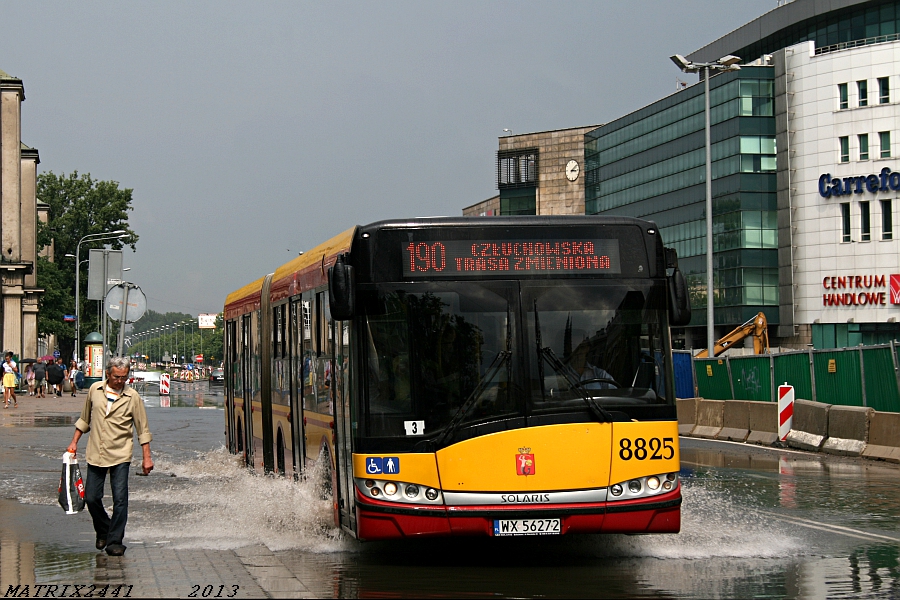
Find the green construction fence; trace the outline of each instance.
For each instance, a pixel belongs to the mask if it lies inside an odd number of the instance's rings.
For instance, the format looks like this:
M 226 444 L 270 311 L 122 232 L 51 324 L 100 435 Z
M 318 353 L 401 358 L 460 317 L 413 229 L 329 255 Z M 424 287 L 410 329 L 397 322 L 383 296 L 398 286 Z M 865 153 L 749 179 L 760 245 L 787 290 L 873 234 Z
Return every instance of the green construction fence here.
M 886 345 L 827 350 L 813 350 L 777 353 L 764 355 L 728 356 L 708 359 L 692 358 L 693 384 L 697 396 L 710 399 L 729 400 L 748 400 L 770 402 L 777 400 L 777 387 L 786 383 L 795 387 L 795 398 L 815 400 L 827 404 L 870 407 L 883 412 L 900 412 L 900 381 L 898 377 L 898 355 L 900 344 L 893 343 Z

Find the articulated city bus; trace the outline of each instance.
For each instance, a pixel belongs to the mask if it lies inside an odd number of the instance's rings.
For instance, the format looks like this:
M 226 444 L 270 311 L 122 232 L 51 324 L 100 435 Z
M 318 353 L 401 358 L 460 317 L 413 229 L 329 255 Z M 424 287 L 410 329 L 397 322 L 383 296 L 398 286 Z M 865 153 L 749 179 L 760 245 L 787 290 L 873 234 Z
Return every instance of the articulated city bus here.
M 256 470 L 303 478 L 316 460 L 326 461 L 337 526 L 361 540 L 424 536 L 475 535 L 496 536 L 615 532 L 668 534 L 680 530 L 679 450 L 669 327 L 689 321 L 690 308 L 675 252 L 664 247 L 654 223 L 623 217 L 495 217 L 487 218 L 440 218 L 386 221 L 350 229 L 229 295 L 225 307 L 227 446 Z

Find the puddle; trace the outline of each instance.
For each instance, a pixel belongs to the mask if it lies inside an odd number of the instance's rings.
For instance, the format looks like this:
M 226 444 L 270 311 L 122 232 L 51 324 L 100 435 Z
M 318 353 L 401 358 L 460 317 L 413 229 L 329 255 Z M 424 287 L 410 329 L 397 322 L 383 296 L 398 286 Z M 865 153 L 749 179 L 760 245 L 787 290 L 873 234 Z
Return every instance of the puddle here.
M 24 416 L 15 416 L 2 424 L 3 427 L 59 427 L 72 426 L 76 422 L 77 417 L 66 415 L 34 416 L 22 415 Z

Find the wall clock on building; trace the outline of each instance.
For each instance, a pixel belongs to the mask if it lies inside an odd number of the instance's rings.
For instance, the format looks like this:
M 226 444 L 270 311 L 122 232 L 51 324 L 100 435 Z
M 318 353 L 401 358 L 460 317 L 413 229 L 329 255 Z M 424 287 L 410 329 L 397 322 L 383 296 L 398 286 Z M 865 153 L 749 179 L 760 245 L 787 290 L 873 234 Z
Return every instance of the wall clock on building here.
M 580 171 L 580 166 L 576 160 L 570 160 L 566 165 L 565 169 L 565 173 L 568 180 L 574 182 L 578 178 Z

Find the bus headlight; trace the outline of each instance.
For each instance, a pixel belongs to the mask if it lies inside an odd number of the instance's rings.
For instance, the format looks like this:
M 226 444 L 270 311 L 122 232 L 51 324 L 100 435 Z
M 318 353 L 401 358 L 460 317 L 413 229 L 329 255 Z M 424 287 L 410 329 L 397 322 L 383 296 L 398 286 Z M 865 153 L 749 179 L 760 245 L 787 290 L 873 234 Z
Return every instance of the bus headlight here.
M 633 479 L 626 482 L 615 483 L 608 486 L 607 501 L 630 500 L 653 496 L 672 491 L 678 487 L 678 472 L 650 475 Z
M 443 505 L 443 498 L 439 488 L 432 488 L 409 482 L 395 481 L 388 481 L 372 479 L 354 478 L 356 490 L 364 497 L 373 498 L 384 501 L 412 504 L 437 505 Z

